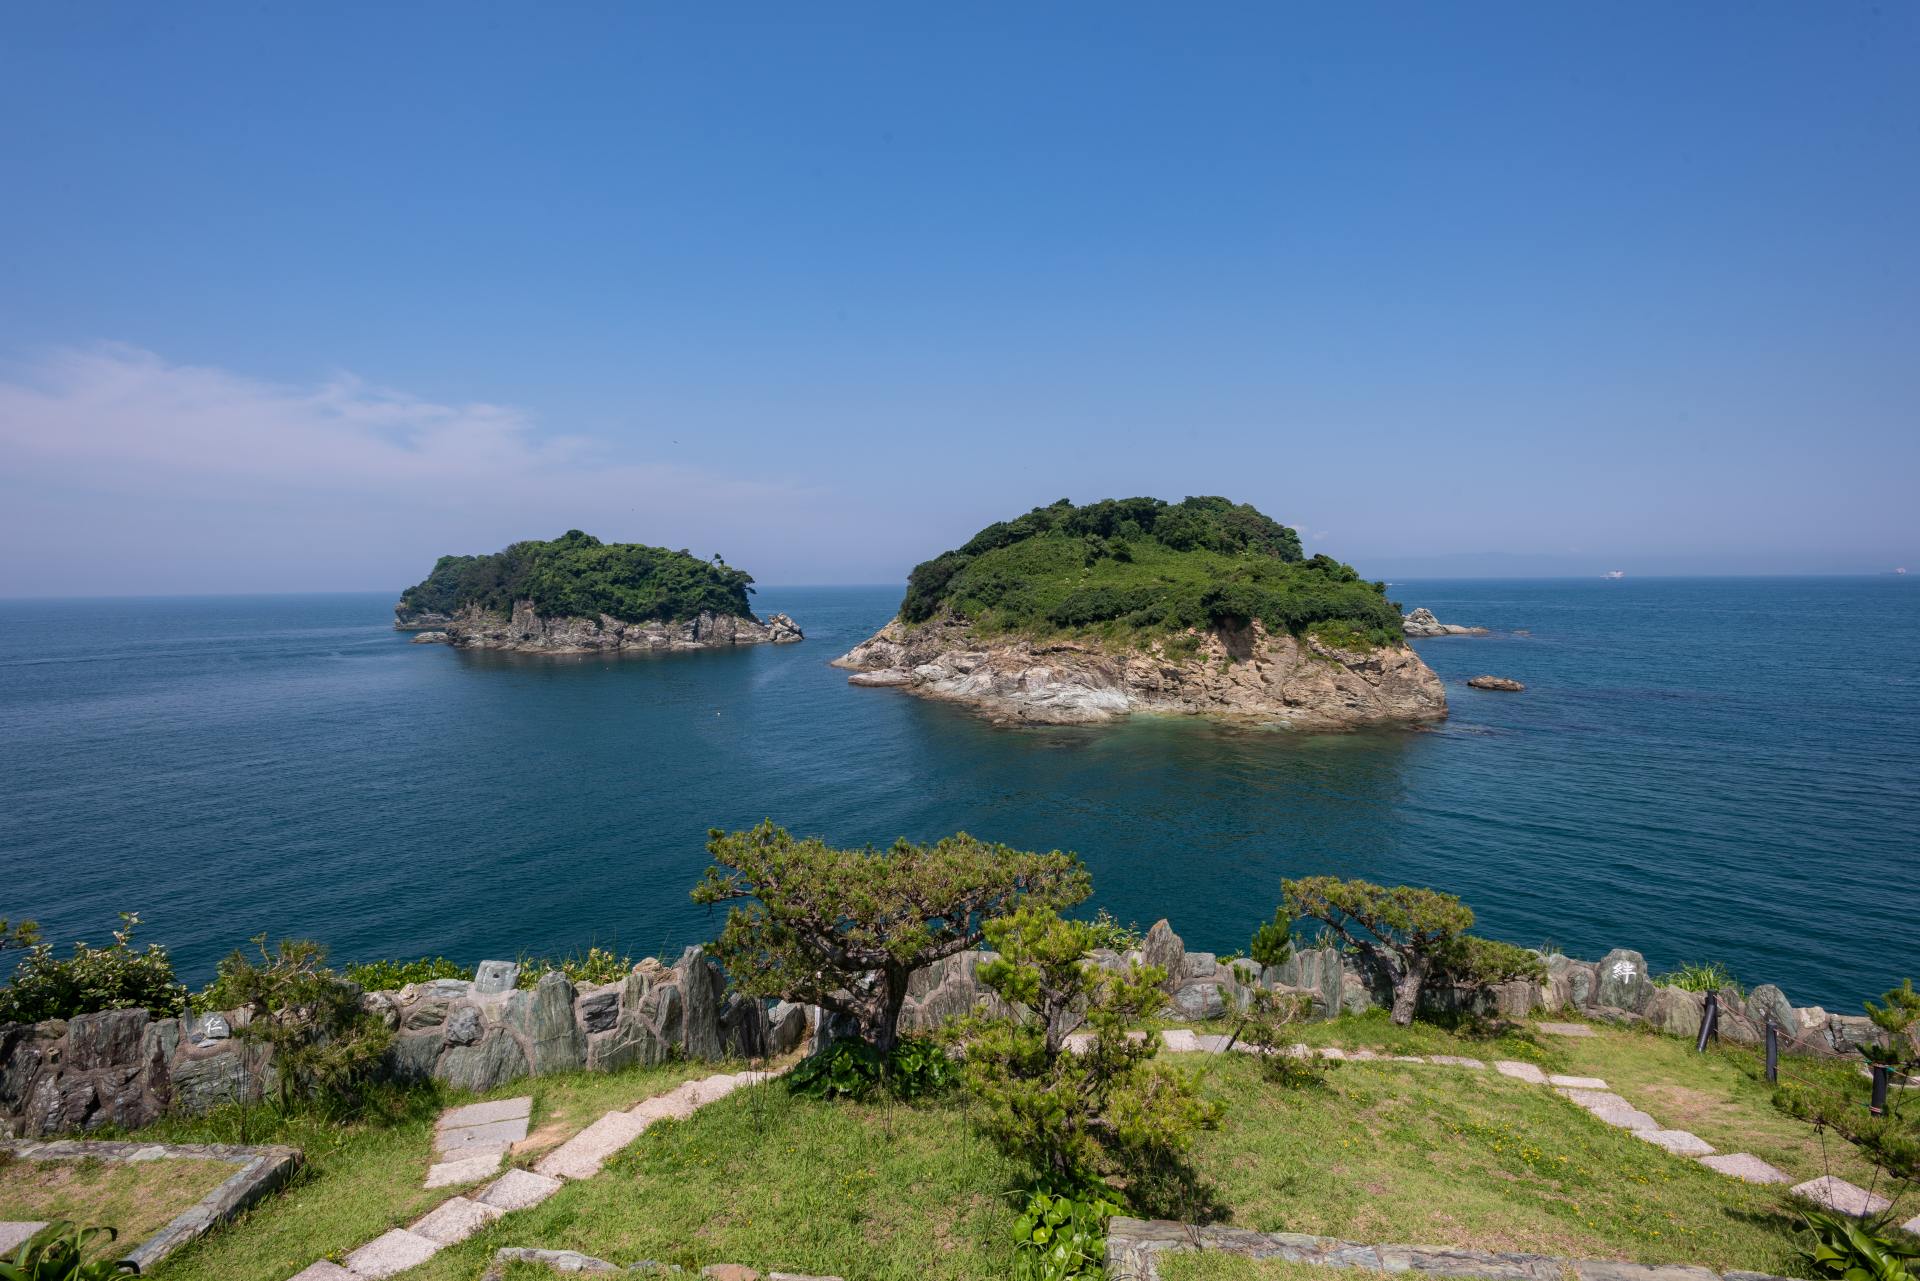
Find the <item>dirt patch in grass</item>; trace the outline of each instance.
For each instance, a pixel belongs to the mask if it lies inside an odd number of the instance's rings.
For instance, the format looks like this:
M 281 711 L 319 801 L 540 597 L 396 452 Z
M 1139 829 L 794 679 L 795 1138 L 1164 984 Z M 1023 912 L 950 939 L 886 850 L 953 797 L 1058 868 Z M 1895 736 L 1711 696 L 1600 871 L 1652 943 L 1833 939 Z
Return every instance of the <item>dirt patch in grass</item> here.
M 74 1161 L 12 1160 L 0 1169 L 0 1220 L 23 1221 L 71 1220 L 84 1226 L 101 1225 L 118 1229 L 118 1247 L 130 1250 L 238 1171 L 233 1163 L 205 1160 L 163 1160 L 129 1163 L 85 1159 Z

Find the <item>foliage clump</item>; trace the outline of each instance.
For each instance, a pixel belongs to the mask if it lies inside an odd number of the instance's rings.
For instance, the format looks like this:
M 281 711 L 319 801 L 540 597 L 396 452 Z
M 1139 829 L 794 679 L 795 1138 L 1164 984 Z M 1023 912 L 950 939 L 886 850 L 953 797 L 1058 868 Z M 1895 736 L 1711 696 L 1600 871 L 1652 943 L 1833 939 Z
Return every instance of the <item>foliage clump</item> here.
M 1736 980 L 1730 968 L 1723 963 L 1715 962 L 1686 962 L 1673 971 L 1657 977 L 1655 981 L 1660 984 L 1691 992 L 1719 992 L 1728 988 L 1744 995 L 1744 989 Z
M 705 612 L 749 618 L 752 576 L 728 566 L 717 556 L 705 562 L 689 553 L 639 544 L 607 544 L 578 530 L 571 530 L 554 541 L 522 541 L 490 555 L 440 557 L 427 579 L 403 591 L 399 605 L 403 611 L 450 614 L 469 605 L 500 616 L 509 615 L 517 601 L 531 601 L 536 613 L 550 617 L 596 617 L 602 613 L 626 622 L 681 621 Z
M 1399 1026 L 1411 1024 L 1422 992 L 1444 983 L 1459 988 L 1475 988 L 1516 979 L 1544 977 L 1544 965 L 1535 953 L 1513 945 L 1468 934 L 1475 915 L 1457 896 L 1425 888 L 1405 886 L 1383 887 L 1366 881 L 1317 876 L 1283 882 L 1283 911 L 1294 920 L 1313 920 L 1348 946 L 1370 957 L 1385 970 L 1393 991 L 1390 1019 Z
M 1021 852 L 960 833 L 926 845 L 900 840 L 887 850 L 835 848 L 816 838 L 798 839 L 768 821 L 750 830 L 728 833 L 713 828 L 707 848 L 714 862 L 692 894 L 697 903 L 733 903 L 719 938 L 707 946 L 740 993 L 816 1005 L 854 1019 L 862 1039 L 884 1056 L 898 1043 L 898 1021 L 912 971 L 978 945 L 984 923 L 1027 900 L 1056 910 L 1080 902 L 1090 891 L 1089 877 L 1072 854 Z
M 309 940 L 283 940 L 270 948 L 263 933 L 251 941 L 258 958 L 237 949 L 218 965 L 214 982 L 196 997 L 195 1005 L 204 1010 L 237 1011 L 233 1032 L 242 1042 L 269 1053 L 282 1111 L 302 1100 L 347 1109 L 357 1105 L 375 1082 L 393 1032 L 379 1016 L 361 1007 L 361 989 L 325 966 L 326 948 Z
M 586 951 L 559 958 L 544 957 L 521 961 L 516 982 L 517 988 L 533 989 L 548 972 L 560 972 L 573 984 L 604 984 L 622 979 L 635 968 L 636 962 L 634 958 L 597 945 L 590 945 Z
M 475 975 L 475 967 L 460 965 L 444 957 L 435 956 L 403 961 L 384 959 L 350 965 L 345 969 L 345 978 L 366 991 L 393 991 L 409 985 L 437 980 L 472 980 Z
M 787 1075 L 788 1087 L 792 1092 L 809 1098 L 862 1100 L 882 1092 L 896 1099 L 911 1100 L 941 1094 L 959 1080 L 959 1066 L 939 1043 L 924 1037 L 905 1037 L 884 1055 L 862 1041 L 842 1039 L 802 1062 Z
M 1175 505 L 1153 498 L 1106 500 L 1077 507 L 1067 499 L 986 528 L 962 546 L 914 568 L 899 613 L 907 623 L 920 623 L 946 612 L 989 632 L 1095 632 L 1126 643 L 1171 638 L 1197 628 L 1242 627 L 1257 619 L 1271 632 L 1314 633 L 1344 649 L 1402 641 L 1399 608 L 1386 598 L 1384 584 L 1364 582 L 1351 567 L 1323 555 L 1305 558 L 1297 532 L 1244 504 L 1217 497 L 1190 497 Z
M 124 1008 L 148 1008 L 157 1018 L 179 1014 L 187 1007 L 188 989 L 178 981 L 166 948 L 154 942 L 139 950 L 131 942 L 140 917 L 134 913 L 121 913 L 121 927 L 113 933 L 113 945 L 96 948 L 83 941 L 75 943 L 70 958 L 60 959 L 31 922 L 0 926 L 6 947 L 26 949 L 8 985 L 0 990 L 0 1023 L 28 1023 Z
M 139 1273 L 137 1264 L 94 1252 L 93 1243 L 102 1239 L 110 1245 L 118 1235 L 115 1228 L 101 1226 L 81 1227 L 70 1221 L 60 1220 L 46 1224 L 17 1246 L 13 1253 L 0 1259 L 0 1281 L 103 1281 Z
M 1092 937 L 1089 928 L 1038 905 L 1023 905 L 1018 911 L 987 923 L 987 942 L 1000 955 L 979 970 L 979 979 L 1006 1002 L 1026 1012 L 1022 1018 L 977 1016 L 954 1027 L 953 1035 L 966 1041 L 963 1078 L 981 1106 L 979 1125 L 1007 1154 L 1030 1168 L 1035 1186 L 1056 1190 L 1084 1189 L 1114 1178 L 1125 1183 L 1138 1208 L 1154 1209 L 1154 1198 L 1172 1185 L 1193 1182 L 1185 1159 L 1197 1130 L 1217 1125 L 1222 1109 L 1201 1097 L 1187 1073 L 1156 1060 L 1158 1038 L 1128 1034 L 1164 1006 L 1164 969 L 1130 964 L 1125 970 L 1108 969 L 1084 959 Z M 1069 1038 L 1083 1027 L 1091 1031 L 1084 1044 L 1070 1044 Z

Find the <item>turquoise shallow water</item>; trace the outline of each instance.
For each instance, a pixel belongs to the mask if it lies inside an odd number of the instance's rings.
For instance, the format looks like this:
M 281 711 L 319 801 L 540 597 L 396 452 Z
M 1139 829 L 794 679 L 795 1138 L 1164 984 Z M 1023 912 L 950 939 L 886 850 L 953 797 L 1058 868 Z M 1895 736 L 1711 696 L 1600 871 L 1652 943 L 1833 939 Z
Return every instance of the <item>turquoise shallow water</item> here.
M 1301 736 L 1151 719 L 1100 729 L 1007 730 L 894 691 L 853 689 L 826 663 L 889 617 L 899 589 L 765 589 L 756 607 L 793 613 L 810 636 L 803 645 L 659 658 L 526 660 L 415 646 L 389 628 L 391 595 L 0 602 L 0 915 L 37 917 L 54 937 L 105 940 L 117 910 L 136 909 L 195 981 L 228 949 L 259 931 L 319 937 L 348 959 L 441 952 L 467 961 L 604 944 L 651 953 L 710 937 L 717 920 L 689 901 L 707 827 L 775 820 L 844 842 L 932 838 L 958 828 L 1017 845 L 1077 849 L 1095 872 L 1096 902 L 1143 924 L 1165 914 L 1195 946 L 1235 949 L 1273 908 L 1282 876 L 1321 871 L 1435 885 L 1464 894 L 1490 934 L 1595 957 L 1616 944 L 1641 948 L 1656 968 L 1691 959 L 1723 959 L 1751 982 L 1780 981 L 1794 1001 L 1846 1009 L 1920 966 L 1920 583 L 1890 579 L 1503 581 L 1397 583 L 1394 598 L 1503 633 L 1418 643 L 1448 685 L 1454 716 L 1436 732 Z M 1527 681 L 1521 696 L 1476 692 L 1462 682 L 1482 670 Z

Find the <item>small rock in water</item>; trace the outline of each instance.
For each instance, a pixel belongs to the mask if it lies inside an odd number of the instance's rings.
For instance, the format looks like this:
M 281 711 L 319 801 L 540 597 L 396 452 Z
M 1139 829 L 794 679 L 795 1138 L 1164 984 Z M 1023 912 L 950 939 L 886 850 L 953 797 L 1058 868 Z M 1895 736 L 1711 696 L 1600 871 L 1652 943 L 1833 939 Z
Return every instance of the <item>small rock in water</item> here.
M 1490 675 L 1480 675 L 1468 680 L 1467 684 L 1471 687 L 1479 689 L 1514 692 L 1522 692 L 1526 687 L 1517 680 Z

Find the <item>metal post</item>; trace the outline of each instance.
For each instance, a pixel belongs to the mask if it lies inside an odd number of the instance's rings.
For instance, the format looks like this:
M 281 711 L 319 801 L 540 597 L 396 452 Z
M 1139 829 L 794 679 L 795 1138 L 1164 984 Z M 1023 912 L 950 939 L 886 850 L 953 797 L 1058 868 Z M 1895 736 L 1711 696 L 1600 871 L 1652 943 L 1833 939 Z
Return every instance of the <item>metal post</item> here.
M 1870 1114 L 1877 1117 L 1885 1116 L 1887 1112 L 1887 1101 L 1890 1073 L 1890 1067 L 1875 1063 L 1871 1068 L 1872 1085 L 1870 1107 Z
M 1709 991 L 1705 996 L 1703 1017 L 1696 1045 L 1696 1052 L 1704 1053 L 1710 1039 L 1717 1039 L 1717 1021 L 1718 1013 L 1717 994 Z
M 1769 1016 L 1765 1026 L 1765 1076 L 1768 1083 L 1778 1083 L 1778 1036 L 1775 1024 Z

